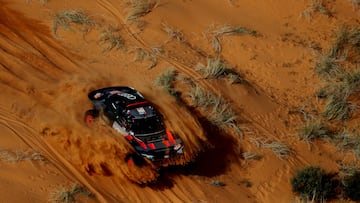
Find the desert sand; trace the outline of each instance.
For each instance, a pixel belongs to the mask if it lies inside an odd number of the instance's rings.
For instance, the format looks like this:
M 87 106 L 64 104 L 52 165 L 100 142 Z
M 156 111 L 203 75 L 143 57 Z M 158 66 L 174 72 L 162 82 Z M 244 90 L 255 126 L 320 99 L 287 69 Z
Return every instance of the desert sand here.
M 341 153 L 329 142 L 318 140 L 311 144 L 300 140 L 298 130 L 305 122 L 301 109 L 322 109 L 324 104 L 314 96 L 321 83 L 314 70 L 314 65 L 319 58 L 319 54 L 329 47 L 335 31 L 343 24 L 359 26 L 360 9 L 349 0 L 323 1 L 325 6 L 332 11 L 332 15 L 325 15 L 318 12 L 307 12 L 313 1 L 307 0 L 294 1 L 284 0 L 161 0 L 145 14 L 132 21 L 128 19 L 132 1 L 99 0 L 93 1 L 80 0 L 72 1 L 0 0 L 0 87 L 1 91 L 0 108 L 0 149 L 2 156 L 0 163 L 0 202 L 52 202 L 58 191 L 77 183 L 88 189 L 95 197 L 77 196 L 75 201 L 82 202 L 231 202 L 286 203 L 299 201 L 291 189 L 290 180 L 296 170 L 304 166 L 317 165 L 329 171 L 336 171 L 339 167 L 339 160 L 348 160 L 352 163 L 359 164 L 354 155 Z M 124 160 L 125 154 L 133 149 L 127 142 L 109 127 L 102 125 L 90 129 L 83 121 L 84 112 L 92 106 L 86 93 L 97 88 L 120 85 L 133 86 L 158 107 L 165 117 L 166 124 L 184 140 L 186 156 L 184 165 L 158 167 L 149 162 L 144 167 L 128 166 Z M 178 102 L 163 89 L 154 84 L 157 77 L 168 68 L 174 69 L 180 75 L 191 79 L 204 89 L 223 98 L 236 113 L 236 123 L 242 130 L 241 136 L 230 130 L 217 129 L 205 122 L 206 113 Z M 207 59 L 218 56 L 247 80 L 249 85 L 230 83 L 224 79 L 205 79 L 195 67 L 198 63 L 207 64 Z M 63 11 L 81 11 L 92 20 L 88 25 L 69 24 L 68 30 L 60 26 L 54 29 L 56 15 Z M 240 26 L 256 31 L 257 35 L 223 35 L 218 38 L 221 44 L 221 52 L 217 55 L 212 44 L 215 29 L 225 25 Z M 123 48 L 107 49 L 108 44 L 100 40 L 102 32 L 110 29 L 123 39 Z M 292 150 L 286 157 L 279 157 L 271 150 L 257 145 L 266 142 L 281 142 Z M 176 83 L 176 87 L 182 92 L 184 104 L 190 104 L 185 83 Z M 260 160 L 247 160 L 241 155 L 245 152 L 252 152 L 262 155 Z M 42 156 L 41 160 L 33 158 L 29 160 L 19 158 L 20 152 Z M 136 60 L 138 50 L 147 51 L 152 56 L 141 60 Z M 164 29 L 164 25 L 178 31 L 172 39 Z M 349 122 L 356 127 L 359 117 L 355 115 Z M 18 159 L 14 161 L 6 160 L 10 155 Z

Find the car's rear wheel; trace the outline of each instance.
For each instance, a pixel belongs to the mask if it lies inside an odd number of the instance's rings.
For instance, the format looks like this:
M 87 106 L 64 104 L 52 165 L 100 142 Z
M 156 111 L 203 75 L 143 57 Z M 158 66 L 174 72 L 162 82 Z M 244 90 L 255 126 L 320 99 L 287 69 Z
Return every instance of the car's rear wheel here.
M 86 124 L 90 124 L 94 122 L 97 117 L 99 117 L 99 111 L 95 109 L 89 109 L 91 110 L 87 110 L 85 113 L 84 119 L 86 123 Z
M 145 159 L 140 155 L 136 153 L 128 153 L 125 158 L 125 160 L 129 166 L 134 166 L 132 165 L 140 166 L 140 167 L 145 165 L 146 163 Z

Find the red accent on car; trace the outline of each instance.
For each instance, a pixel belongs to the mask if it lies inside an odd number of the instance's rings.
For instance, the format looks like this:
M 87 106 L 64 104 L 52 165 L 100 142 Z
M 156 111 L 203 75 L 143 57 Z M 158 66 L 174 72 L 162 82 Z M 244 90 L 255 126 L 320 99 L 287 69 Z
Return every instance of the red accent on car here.
M 167 147 L 171 146 L 170 145 L 168 141 L 167 140 L 163 140 L 163 144 Z
M 152 149 L 156 149 L 155 145 L 153 144 L 155 143 L 149 143 L 148 146 Z
M 138 143 L 143 149 L 147 149 L 147 147 L 145 143 L 139 139 L 135 137 L 135 139 Z
M 131 135 L 128 135 L 124 137 L 129 141 L 133 140 L 133 137 Z
M 132 158 L 130 158 L 127 162 L 128 166 L 133 166 L 134 164 L 134 162 Z
M 174 144 L 175 144 L 175 140 L 171 132 L 167 129 L 166 128 L 166 133 L 169 141 Z
M 142 142 L 138 144 L 140 144 L 140 145 L 143 149 L 147 149 L 146 144 L 143 142 Z
M 141 105 L 147 104 L 150 102 L 146 101 L 141 101 L 143 102 L 138 102 L 130 104 L 129 104 L 125 107 L 131 107 Z
M 94 117 L 91 115 L 87 115 L 86 118 L 86 122 L 87 124 L 91 124 L 94 120 Z

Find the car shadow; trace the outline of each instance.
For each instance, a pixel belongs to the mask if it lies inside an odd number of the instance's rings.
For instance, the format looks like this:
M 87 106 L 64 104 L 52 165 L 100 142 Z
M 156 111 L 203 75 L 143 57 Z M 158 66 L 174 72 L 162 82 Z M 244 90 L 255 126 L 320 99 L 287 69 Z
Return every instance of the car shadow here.
M 205 132 L 207 139 L 206 143 L 203 143 L 204 148 L 195 158 L 194 160 L 187 164 L 183 166 L 172 166 L 162 167 L 159 171 L 159 177 L 156 182 L 145 185 L 155 190 L 162 190 L 172 188 L 174 185 L 176 177 L 181 175 L 190 176 L 194 175 L 195 176 L 206 177 L 211 178 L 225 173 L 228 169 L 229 165 L 232 161 L 236 159 L 236 154 L 238 154 L 239 148 L 237 139 L 232 135 L 225 132 L 213 124 L 207 119 L 203 117 L 197 117 L 201 125 Z M 186 106 L 190 112 L 196 112 L 192 107 Z

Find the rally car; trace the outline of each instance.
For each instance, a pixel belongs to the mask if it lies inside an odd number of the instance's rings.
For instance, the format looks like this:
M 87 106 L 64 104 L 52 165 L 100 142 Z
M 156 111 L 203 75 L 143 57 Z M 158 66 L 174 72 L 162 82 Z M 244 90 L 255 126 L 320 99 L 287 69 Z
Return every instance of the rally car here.
M 177 156 L 183 153 L 183 145 L 181 139 L 177 138 L 174 133 L 167 129 L 163 121 L 163 117 L 148 100 L 143 97 L 142 94 L 133 88 L 124 86 L 118 86 L 114 87 L 108 87 L 92 91 L 87 95 L 93 104 L 94 108 L 85 112 L 85 121 L 90 124 L 100 115 L 103 115 L 113 129 L 120 133 L 135 149 L 138 154 L 152 161 L 161 160 Z

